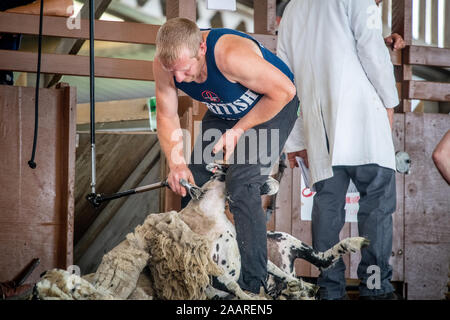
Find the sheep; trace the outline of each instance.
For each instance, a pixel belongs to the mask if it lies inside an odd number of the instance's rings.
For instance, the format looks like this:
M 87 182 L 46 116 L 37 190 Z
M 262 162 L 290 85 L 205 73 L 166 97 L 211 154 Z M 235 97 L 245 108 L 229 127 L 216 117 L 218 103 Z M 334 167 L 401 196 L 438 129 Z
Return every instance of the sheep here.
M 267 240 L 270 253 L 267 267 L 268 277 L 264 295 L 256 295 L 243 291 L 237 283 L 241 270 L 241 263 L 235 228 L 225 214 L 225 207 L 227 199 L 225 185 L 226 165 L 212 164 L 206 168 L 214 173 L 210 180 L 200 188 L 184 183 L 191 193 L 196 192 L 197 198 L 193 198 L 183 210 L 149 215 L 143 223 L 137 227 L 133 233 L 128 234 L 125 240 L 105 255 L 96 273 L 77 282 L 74 275 L 69 275 L 63 270 L 50 270 L 35 287 L 34 294 L 36 298 L 85 299 L 130 299 L 138 296 L 144 299 L 153 299 L 152 295 L 138 286 L 144 277 L 143 269 L 148 266 L 150 270 L 152 285 L 158 298 L 173 299 L 216 299 L 233 297 L 246 300 L 253 299 L 314 299 L 318 287 L 297 277 L 294 270 L 294 259 L 302 258 L 322 269 L 330 267 L 344 254 L 358 250 L 369 243 L 367 239 L 356 237 L 344 239 L 326 252 L 318 252 L 289 234 L 281 232 L 267 232 Z M 278 182 L 272 178 L 261 189 L 264 193 L 275 194 L 278 189 Z M 226 289 L 227 293 L 211 286 L 210 276 L 214 276 Z M 53 288 L 50 295 L 48 288 Z M 79 282 L 79 286 L 72 285 Z
M 211 257 L 225 272 L 216 279 L 222 284 L 234 295 L 240 299 L 251 299 L 256 298 L 242 290 L 237 283 L 240 273 L 240 256 L 236 236 L 236 231 L 234 226 L 228 219 L 225 213 L 226 190 L 225 185 L 226 166 L 218 164 L 210 164 L 207 169 L 215 173 L 211 179 L 202 187 L 203 195 L 199 200 L 193 199 L 181 212 L 182 219 L 191 227 L 193 231 L 213 240 Z M 273 253 L 276 261 L 271 261 L 269 256 L 267 268 L 269 276 L 265 290 L 273 298 L 285 297 L 295 299 L 313 299 L 319 287 L 308 283 L 296 277 L 294 269 L 294 261 L 298 258 L 305 259 L 321 269 L 328 268 L 338 261 L 340 257 L 349 252 L 355 252 L 370 243 L 367 239 L 360 237 L 355 237 L 344 239 L 327 251 L 322 253 L 315 250 L 289 234 L 281 232 L 267 232 L 268 249 Z M 277 192 L 276 180 L 270 179 L 268 185 L 261 187 L 271 194 Z M 207 291 L 210 298 L 224 297 L 224 293 L 209 286 Z

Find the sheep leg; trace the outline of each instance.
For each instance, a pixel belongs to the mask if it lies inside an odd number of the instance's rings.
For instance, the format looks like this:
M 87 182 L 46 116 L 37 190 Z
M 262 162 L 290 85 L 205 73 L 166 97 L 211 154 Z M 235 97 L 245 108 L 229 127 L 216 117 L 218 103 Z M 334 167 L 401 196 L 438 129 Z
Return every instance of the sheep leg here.
M 94 284 L 96 288 L 108 290 L 115 296 L 122 299 L 127 299 L 135 289 L 139 276 L 146 265 L 149 258 L 148 253 L 138 248 L 134 247 L 126 240 L 102 257 L 102 261 L 95 274 L 94 279 Z
M 217 280 L 225 286 L 229 292 L 235 295 L 238 299 L 243 300 L 258 300 L 262 298 L 260 297 L 255 295 L 254 297 L 244 292 L 236 281 L 228 275 L 227 274 L 223 274 L 223 275 L 217 277 Z
M 288 273 L 282 270 L 270 261 L 268 261 L 267 268 L 268 273 L 286 283 L 287 289 L 283 291 L 287 292 L 295 298 L 302 299 L 314 299 L 314 297 L 319 288 L 319 287 L 313 284 L 306 282 L 299 278 L 295 277 Z
M 289 270 L 285 270 L 294 275 L 294 261 L 298 258 L 304 259 L 320 269 L 324 269 L 328 268 L 338 261 L 338 259 L 347 253 L 351 252 L 355 252 L 368 245 L 370 241 L 362 237 L 353 237 L 344 239 L 330 249 L 324 252 L 318 252 L 311 247 L 300 240 L 284 232 L 268 232 L 268 241 L 270 241 L 277 244 L 278 250 L 280 252 L 284 251 L 286 253 L 282 257 L 284 263 Z
M 227 299 L 230 295 L 230 293 L 217 289 L 210 285 L 208 285 L 205 290 L 205 293 L 207 297 L 209 300 L 222 299 Z
M 296 249 L 297 257 L 303 258 L 319 268 L 319 269 L 324 270 L 332 266 L 344 255 L 351 252 L 355 252 L 366 246 L 368 246 L 370 242 L 368 239 L 361 237 L 351 237 L 342 240 L 331 248 L 323 252 L 319 252 L 315 250 L 311 247 L 303 243 L 298 247 Z

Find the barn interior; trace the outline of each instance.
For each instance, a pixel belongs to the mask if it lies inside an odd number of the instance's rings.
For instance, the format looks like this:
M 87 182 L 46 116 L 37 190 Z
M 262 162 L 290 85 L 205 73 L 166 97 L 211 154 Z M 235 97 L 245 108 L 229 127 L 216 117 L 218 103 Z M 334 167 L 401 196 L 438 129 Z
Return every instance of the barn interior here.
M 183 17 L 196 21 L 200 28 L 230 28 L 251 34 L 273 53 L 277 50 L 277 8 L 283 0 L 236 0 L 234 10 L 208 9 L 208 0 L 93 0 L 95 24 L 94 39 L 90 38 L 89 0 L 75 0 L 65 16 L 45 15 L 43 19 L 40 72 L 37 76 L 40 18 L 35 14 L 0 12 L 0 35 L 22 35 L 19 50 L 0 49 L 0 70 L 13 71 L 13 84 L 0 86 L 0 282 L 6 283 L 26 275 L 25 283 L 37 283 L 46 270 L 76 268 L 83 276 L 97 271 L 104 255 L 113 249 L 151 213 L 161 213 L 181 209 L 180 197 L 167 188 L 158 188 L 151 191 L 102 202 L 96 207 L 85 198 L 92 190 L 94 172 L 96 193 L 113 194 L 162 181 L 168 174 L 167 162 L 159 144 L 156 127 L 155 89 L 152 62 L 154 58 L 156 34 L 160 25 L 170 18 Z M 382 5 L 383 36 L 398 32 L 404 39 L 407 47 L 400 51 L 390 51 L 401 104 L 395 109 L 393 139 L 398 162 L 396 177 L 397 209 L 393 216 L 392 282 L 398 294 L 408 300 L 449 300 L 450 271 L 450 187 L 440 174 L 432 159 L 433 150 L 450 127 L 450 0 L 383 0 Z M 263 196 L 263 203 L 268 215 L 267 230 L 285 232 L 311 245 L 311 192 L 304 186 L 301 170 L 279 163 L 280 190 L 275 197 Z M 185 137 L 186 155 L 192 150 L 200 121 L 207 110 L 205 106 L 178 91 L 180 126 L 189 133 Z M 361 257 L 357 251 L 345 256 L 347 291 L 351 299 L 358 299 L 357 267 Z M 320 270 L 306 261 L 296 260 L 296 275 L 314 284 Z M 39 95 L 37 147 L 35 151 L 36 168 L 30 168 L 28 161 L 32 153 L 35 124 L 35 99 L 37 82 Z M 340 235 L 341 239 L 358 235 L 357 222 L 349 217 Z M 90 39 L 95 46 L 95 93 L 90 85 Z M 357 194 L 347 194 L 348 216 L 355 208 Z M 95 169 L 92 170 L 92 141 L 91 128 L 95 128 Z M 92 96 L 95 102 L 94 123 L 92 116 Z

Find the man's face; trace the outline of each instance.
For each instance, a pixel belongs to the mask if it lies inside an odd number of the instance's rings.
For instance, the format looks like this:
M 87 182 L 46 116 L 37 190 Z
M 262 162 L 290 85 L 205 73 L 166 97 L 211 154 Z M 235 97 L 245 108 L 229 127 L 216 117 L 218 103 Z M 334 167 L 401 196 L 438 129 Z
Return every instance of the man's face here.
M 177 82 L 190 82 L 194 81 L 200 77 L 202 66 L 201 59 L 202 55 L 199 49 L 197 56 L 192 57 L 192 53 L 185 47 L 181 52 L 180 56 L 171 66 L 167 66 L 166 69 L 173 74 Z
M 383 0 L 375 0 L 375 1 L 377 5 L 378 7 L 379 5 L 382 1 Z

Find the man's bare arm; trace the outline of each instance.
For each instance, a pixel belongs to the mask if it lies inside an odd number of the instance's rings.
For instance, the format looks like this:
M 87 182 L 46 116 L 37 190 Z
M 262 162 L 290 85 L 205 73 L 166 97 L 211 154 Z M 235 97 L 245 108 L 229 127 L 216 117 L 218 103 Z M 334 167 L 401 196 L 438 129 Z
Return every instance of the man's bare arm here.
M 432 158 L 437 168 L 441 174 L 444 179 L 450 184 L 450 129 L 438 144 L 435 149 L 432 155 Z
M 253 109 L 237 123 L 235 127 L 245 131 L 257 125 L 265 122 L 273 118 L 288 102 L 292 100 L 296 93 L 296 88 L 290 79 L 281 71 L 263 58 L 261 54 L 253 49 L 256 45 L 251 40 L 242 38 L 237 39 L 229 38 L 222 43 L 218 42 L 219 48 L 216 49 L 216 59 L 218 67 L 224 74 L 227 78 L 239 83 L 253 91 L 264 95 Z
M 286 104 L 293 99 L 296 93 L 296 88 L 290 79 L 282 72 L 263 58 L 258 47 L 250 40 L 236 37 L 225 36 L 218 41 L 215 50 L 216 63 L 219 69 L 227 79 L 239 83 L 253 91 L 264 95 L 259 101 L 244 117 L 239 120 L 233 128 L 234 132 L 226 133 L 213 149 L 216 153 L 225 147 L 225 160 L 231 154 L 241 134 L 245 131 L 269 120 L 279 113 Z M 230 145 L 226 146 L 224 142 L 233 141 Z M 225 135 L 232 136 L 229 140 Z
M 166 156 L 170 170 L 168 178 L 169 185 L 174 192 L 182 196 L 186 196 L 186 190 L 178 183 L 181 178 L 192 183 L 195 183 L 191 173 L 187 166 L 183 156 L 183 143 L 179 118 L 178 113 L 178 101 L 177 92 L 173 82 L 172 75 L 163 69 L 156 57 L 153 64 L 153 69 L 155 80 L 155 84 L 157 111 L 157 132 L 161 148 Z

